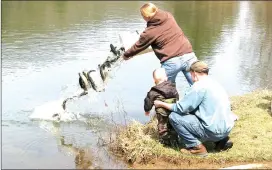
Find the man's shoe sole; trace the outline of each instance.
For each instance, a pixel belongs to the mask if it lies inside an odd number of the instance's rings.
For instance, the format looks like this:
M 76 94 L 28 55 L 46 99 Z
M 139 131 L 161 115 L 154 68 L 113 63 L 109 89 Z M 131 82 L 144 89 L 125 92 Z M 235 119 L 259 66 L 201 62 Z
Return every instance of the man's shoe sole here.
M 204 153 L 192 153 L 188 150 L 181 149 L 180 151 L 182 154 L 195 156 L 204 157 L 208 156 L 208 152 Z

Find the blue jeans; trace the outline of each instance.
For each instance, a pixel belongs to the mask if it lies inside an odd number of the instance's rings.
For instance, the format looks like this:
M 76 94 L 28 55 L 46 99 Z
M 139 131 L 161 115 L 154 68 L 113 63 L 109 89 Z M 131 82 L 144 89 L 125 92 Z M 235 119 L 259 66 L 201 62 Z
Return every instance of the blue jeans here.
M 165 69 L 169 80 L 173 83 L 175 83 L 175 78 L 176 80 L 177 75 L 181 70 L 190 86 L 193 84 L 193 83 L 189 69 L 192 63 L 196 61 L 197 59 L 194 52 L 190 52 L 192 53 L 185 54 L 181 56 L 174 57 L 168 60 L 167 60 L 161 64 L 161 67 Z
M 206 130 L 204 128 L 197 117 L 196 116 L 192 114 L 188 114 L 180 115 L 178 113 L 172 112 L 169 116 L 169 121 L 172 126 L 178 134 L 183 140 L 186 147 L 187 148 L 194 147 L 198 145 L 202 142 L 207 141 L 216 142 L 228 136 L 229 132 L 228 133 L 220 134 L 216 134 Z

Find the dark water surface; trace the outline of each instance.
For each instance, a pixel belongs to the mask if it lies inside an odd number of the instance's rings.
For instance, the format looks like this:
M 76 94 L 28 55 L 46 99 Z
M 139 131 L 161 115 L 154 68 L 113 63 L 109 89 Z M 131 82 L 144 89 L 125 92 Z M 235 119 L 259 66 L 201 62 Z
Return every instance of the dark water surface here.
M 25 1 L 21 2 L 11 1 L 2 1 L 2 98 L 2 162 L 3 168 L 115 168 L 122 168 L 126 166 L 110 156 L 105 149 L 98 146 L 99 136 L 110 129 L 111 123 L 107 120 L 114 116 L 119 121 L 123 122 L 125 112 L 128 120 L 135 119 L 145 123 L 149 118 L 144 116 L 143 107 L 143 100 L 148 90 L 153 85 L 152 71 L 161 65 L 152 52 L 135 58 L 122 65 L 108 85 L 106 92 L 98 95 L 94 99 L 84 98 L 71 104 L 76 111 L 89 115 L 87 123 L 82 122 L 64 123 L 57 125 L 49 122 L 31 121 L 28 117 L 36 106 L 41 105 L 46 102 L 69 96 L 78 90 L 78 72 L 92 68 L 107 57 L 110 43 L 118 42 L 118 33 L 125 31 L 142 31 L 146 24 L 139 13 L 139 9 L 143 2 L 137 1 L 126 2 L 70 1 L 43 1 L 39 2 Z M 159 1 L 154 4 L 173 13 L 178 23 L 190 40 L 197 55 L 201 59 L 209 63 L 211 68 L 210 74 L 221 83 L 230 95 L 243 94 L 259 88 L 265 88 L 272 89 L 272 2 L 249 2 L 245 1 L 235 2 L 214 2 L 210 1 L 204 2 L 167 2 Z M 178 90 L 182 93 L 188 86 L 183 75 L 179 75 L 177 81 Z M 104 107 L 106 102 L 109 107 Z

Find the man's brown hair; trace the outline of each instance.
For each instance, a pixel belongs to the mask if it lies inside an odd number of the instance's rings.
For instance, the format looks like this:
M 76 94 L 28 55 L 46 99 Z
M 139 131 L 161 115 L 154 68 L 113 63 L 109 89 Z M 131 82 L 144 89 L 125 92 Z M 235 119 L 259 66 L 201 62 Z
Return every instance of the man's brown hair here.
M 195 62 L 191 65 L 190 70 L 191 71 L 199 73 L 204 73 L 208 74 L 209 70 L 209 68 L 207 64 L 205 62 L 201 61 L 200 62 L 199 60 Z

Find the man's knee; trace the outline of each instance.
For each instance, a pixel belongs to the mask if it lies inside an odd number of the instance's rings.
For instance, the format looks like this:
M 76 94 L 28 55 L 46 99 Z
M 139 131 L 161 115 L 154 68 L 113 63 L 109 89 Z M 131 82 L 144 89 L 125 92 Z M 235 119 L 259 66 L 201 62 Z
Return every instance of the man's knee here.
M 179 117 L 182 117 L 180 115 L 174 112 L 172 112 L 169 116 L 169 121 L 172 126 L 178 125 L 179 124 L 180 126 L 180 122 Z
M 182 126 L 186 126 L 193 123 L 194 122 L 198 122 L 198 120 L 195 115 L 187 114 L 189 115 L 180 115 L 174 112 L 172 112 L 169 116 L 169 121 L 174 127 L 175 125 Z
M 177 113 L 172 112 L 169 116 L 169 121 L 175 121 L 176 120 L 176 116 L 174 115 Z
M 185 121 L 184 118 L 185 117 L 188 115 L 184 115 L 184 116 L 177 114 L 179 113 L 171 112 L 171 114 L 169 116 L 169 120 L 175 122 L 180 122 L 180 123 L 184 121 Z

